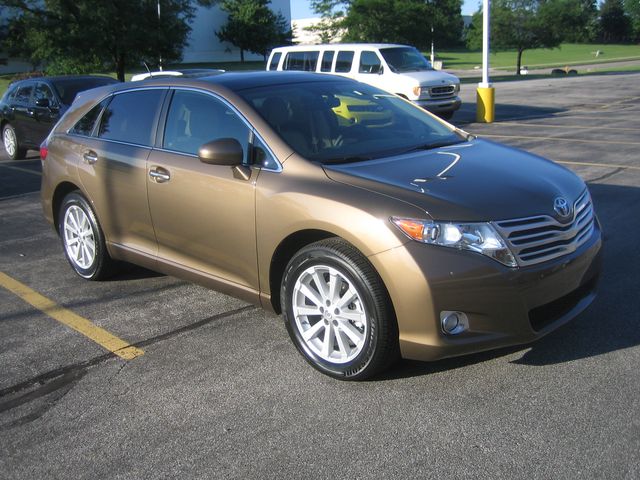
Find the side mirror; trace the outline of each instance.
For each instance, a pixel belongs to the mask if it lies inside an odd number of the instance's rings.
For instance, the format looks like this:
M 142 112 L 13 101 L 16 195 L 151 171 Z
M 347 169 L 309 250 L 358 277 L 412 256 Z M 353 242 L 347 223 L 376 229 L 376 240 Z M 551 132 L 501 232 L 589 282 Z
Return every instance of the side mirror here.
M 234 166 L 242 164 L 243 156 L 243 150 L 241 145 L 236 139 L 230 138 L 224 138 L 212 141 L 203 144 L 198 151 L 198 156 L 201 162 L 208 164 Z
M 37 100 L 36 98 L 35 105 L 38 107 L 46 108 L 50 106 L 50 103 L 48 98 L 38 98 Z

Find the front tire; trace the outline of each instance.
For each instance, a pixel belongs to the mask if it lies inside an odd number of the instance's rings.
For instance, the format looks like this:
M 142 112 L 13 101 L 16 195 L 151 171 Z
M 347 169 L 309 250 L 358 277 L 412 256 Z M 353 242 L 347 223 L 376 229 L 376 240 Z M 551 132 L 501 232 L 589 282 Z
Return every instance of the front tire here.
M 395 361 L 399 353 L 397 324 L 388 294 L 378 274 L 368 260 L 353 246 L 338 237 L 313 243 L 297 252 L 288 264 L 281 288 L 282 310 L 288 332 L 298 350 L 313 367 L 332 377 L 350 380 L 363 380 L 381 372 Z
M 65 197 L 60 208 L 58 229 L 64 249 L 65 255 L 70 264 L 77 274 L 83 278 L 90 280 L 101 280 L 111 275 L 114 270 L 114 262 L 108 254 L 105 243 L 104 235 L 93 210 L 88 202 L 78 191 L 69 194 Z
M 6 124 L 2 130 L 2 138 L 5 150 L 10 158 L 13 160 L 18 160 L 26 158 L 26 149 L 20 146 L 17 135 L 14 128 L 10 124 Z

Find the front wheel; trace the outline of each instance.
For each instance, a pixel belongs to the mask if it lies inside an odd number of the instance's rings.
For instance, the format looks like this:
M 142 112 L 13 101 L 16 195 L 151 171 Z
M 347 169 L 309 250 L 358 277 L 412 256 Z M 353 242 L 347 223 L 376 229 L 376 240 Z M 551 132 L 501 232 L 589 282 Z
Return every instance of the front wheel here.
M 287 329 L 295 345 L 309 363 L 318 370 L 333 377 L 351 380 L 361 380 L 372 376 L 386 369 L 399 355 L 397 325 L 388 295 L 380 277 L 366 258 L 350 244 L 338 238 L 334 238 L 314 243 L 297 252 L 288 264 L 281 288 L 282 309 Z
M 58 229 L 63 245 L 66 258 L 79 276 L 89 280 L 99 280 L 105 278 L 113 273 L 114 262 L 107 252 L 103 233 L 93 210 L 85 198 L 78 192 L 72 192 L 65 197 L 60 208 Z
M 453 117 L 454 113 L 455 112 L 442 112 L 437 114 L 444 120 L 449 120 Z
M 14 128 L 10 124 L 6 124 L 2 130 L 2 138 L 5 150 L 10 158 L 14 160 L 24 159 L 26 155 L 26 149 L 20 146 L 17 135 Z

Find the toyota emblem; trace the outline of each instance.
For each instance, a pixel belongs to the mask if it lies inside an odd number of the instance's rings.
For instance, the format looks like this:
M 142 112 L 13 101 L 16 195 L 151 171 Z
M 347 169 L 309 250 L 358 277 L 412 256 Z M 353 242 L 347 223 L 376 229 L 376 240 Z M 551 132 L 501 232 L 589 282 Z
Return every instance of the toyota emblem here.
M 565 217 L 569 216 L 571 212 L 571 208 L 567 200 L 563 197 L 558 197 L 554 199 L 554 211 L 561 217 Z

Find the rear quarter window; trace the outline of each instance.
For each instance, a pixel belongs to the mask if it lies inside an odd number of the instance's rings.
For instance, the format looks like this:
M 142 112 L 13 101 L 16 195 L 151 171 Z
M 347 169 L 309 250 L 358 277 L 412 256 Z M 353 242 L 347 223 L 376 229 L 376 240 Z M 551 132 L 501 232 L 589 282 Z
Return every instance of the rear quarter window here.
M 71 134 L 87 136 L 91 136 L 94 129 L 96 123 L 102 111 L 109 102 L 110 98 L 104 100 L 95 106 L 76 123 L 69 131 Z
M 150 89 L 138 91 L 121 93 L 114 95 L 113 99 L 102 114 L 98 131 L 98 137 L 105 139 L 146 146 L 152 145 L 161 102 L 165 91 L 161 89 Z
M 272 57 L 270 62 L 269 65 L 268 70 L 271 71 L 277 70 L 278 65 L 282 54 L 281 52 L 276 52 Z

